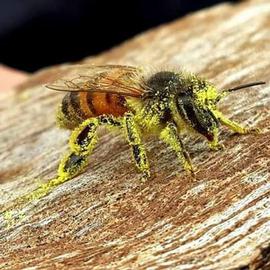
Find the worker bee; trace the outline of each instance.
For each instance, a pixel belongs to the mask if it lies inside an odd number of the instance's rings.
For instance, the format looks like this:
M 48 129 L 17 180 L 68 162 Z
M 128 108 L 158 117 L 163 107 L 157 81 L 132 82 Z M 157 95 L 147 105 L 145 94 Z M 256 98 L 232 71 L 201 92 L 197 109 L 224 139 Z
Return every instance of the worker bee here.
M 216 150 L 222 148 L 218 140 L 219 123 L 240 134 L 244 134 L 258 131 L 258 129 L 243 127 L 237 123 L 227 118 L 218 110 L 217 105 L 220 100 L 231 92 L 256 85 L 264 84 L 264 82 L 257 82 L 241 85 L 237 87 L 220 91 L 210 82 L 194 74 L 181 71 L 163 70 L 156 72 L 150 72 L 146 69 L 129 66 L 117 65 L 91 66 L 85 65 L 73 66 L 67 75 L 46 87 L 50 89 L 67 92 L 60 105 L 57 115 L 57 123 L 61 127 L 73 130 L 69 142 L 69 151 L 60 162 L 58 170 L 58 177 L 64 180 L 70 179 L 83 171 L 88 163 L 89 157 L 98 140 L 97 131 L 100 126 L 112 127 L 121 131 L 124 135 L 132 150 L 132 154 L 137 168 L 146 178 L 150 176 L 149 164 L 142 140 L 145 135 L 152 134 L 157 136 L 174 150 L 185 170 L 193 174 L 194 170 L 188 153 L 185 148 L 181 138 L 184 132 L 191 131 L 199 134 L 207 139 L 210 148 Z

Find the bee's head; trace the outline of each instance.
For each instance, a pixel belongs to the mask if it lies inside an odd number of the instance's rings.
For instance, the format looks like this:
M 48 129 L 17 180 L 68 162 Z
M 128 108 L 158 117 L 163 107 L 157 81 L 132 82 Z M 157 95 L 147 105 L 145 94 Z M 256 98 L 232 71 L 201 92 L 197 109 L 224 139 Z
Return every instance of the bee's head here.
M 179 92 L 176 96 L 176 107 L 178 112 L 180 116 L 185 122 L 199 133 L 203 135 L 211 142 L 214 138 L 214 133 L 217 132 L 217 128 L 219 123 L 218 118 L 216 114 L 217 110 L 216 105 L 223 97 L 234 91 L 252 86 L 264 84 L 266 82 L 256 82 L 238 86 L 234 88 L 224 90 L 219 93 L 216 88 L 212 85 L 205 82 L 200 82 L 199 79 L 195 81 L 195 85 L 191 91 Z

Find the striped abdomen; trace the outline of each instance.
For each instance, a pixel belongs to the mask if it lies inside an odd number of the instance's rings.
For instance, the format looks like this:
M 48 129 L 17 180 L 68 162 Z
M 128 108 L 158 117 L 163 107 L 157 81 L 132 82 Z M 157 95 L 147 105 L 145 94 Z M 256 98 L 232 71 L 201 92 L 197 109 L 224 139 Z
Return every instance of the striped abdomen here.
M 93 117 L 96 117 L 103 114 L 116 116 L 121 116 L 128 110 L 125 106 L 125 98 L 119 95 L 107 93 L 89 92 L 71 92 L 67 93 L 63 99 L 57 115 L 57 121 L 60 126 L 66 128 L 72 129 L 76 127 L 86 119 Z

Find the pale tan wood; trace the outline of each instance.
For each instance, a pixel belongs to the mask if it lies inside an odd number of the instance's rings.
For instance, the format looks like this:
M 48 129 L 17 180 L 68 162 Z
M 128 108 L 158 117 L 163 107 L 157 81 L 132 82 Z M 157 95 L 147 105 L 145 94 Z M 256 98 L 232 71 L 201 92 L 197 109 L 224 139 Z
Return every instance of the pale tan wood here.
M 45 197 L 22 206 L 19 219 L 12 223 L 7 222 L 7 215 L 3 211 L 13 207 L 15 199 L 35 189 L 42 182 L 54 177 L 60 156 L 67 149 L 68 131 L 59 130 L 55 125 L 54 111 L 63 94 L 46 90 L 41 84 L 53 80 L 58 72 L 64 72 L 65 65 L 44 70 L 34 75 L 19 89 L 0 95 L 0 207 L 2 213 L 0 217 L 0 269 L 202 269 L 270 269 L 270 183 L 269 179 L 270 135 L 270 89 L 269 84 L 233 94 L 221 103 L 222 112 L 233 119 L 248 125 L 262 128 L 261 135 L 235 136 L 225 128 L 221 129 L 221 139 L 226 147 L 225 151 L 211 152 L 203 139 L 189 136 L 184 141 L 198 170 L 196 180 L 184 173 L 174 154 L 155 138 L 149 138 L 146 144 L 151 162 L 152 178 L 143 184 L 130 157 L 129 148 L 121 136 L 106 133 L 102 136 L 86 172 L 58 187 Z M 111 63 L 138 65 L 150 64 L 155 67 L 159 65 L 174 66 L 202 74 L 221 88 L 257 80 L 270 81 L 270 2 L 266 1 L 244 1 L 240 4 L 224 4 L 192 14 L 182 19 L 147 32 L 103 54 L 87 59 L 83 62 L 98 64 Z

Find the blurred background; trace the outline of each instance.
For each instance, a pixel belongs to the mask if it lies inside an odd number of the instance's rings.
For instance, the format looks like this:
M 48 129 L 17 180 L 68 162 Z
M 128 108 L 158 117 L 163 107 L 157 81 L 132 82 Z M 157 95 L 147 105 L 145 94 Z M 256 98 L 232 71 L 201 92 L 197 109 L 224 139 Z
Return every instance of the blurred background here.
M 226 1 L 210 0 L 125 0 L 112 1 L 106 0 L 22 0 L 0 0 L 0 63 L 23 71 L 32 72 L 43 67 L 60 63 L 73 61 L 77 61 L 84 57 L 102 52 L 139 33 L 154 26 L 171 21 L 185 15 L 190 12 Z

